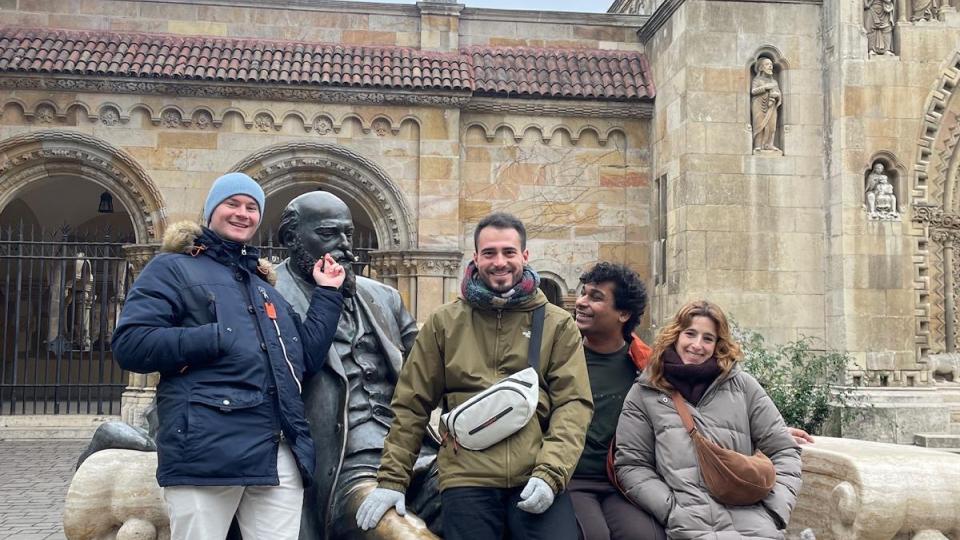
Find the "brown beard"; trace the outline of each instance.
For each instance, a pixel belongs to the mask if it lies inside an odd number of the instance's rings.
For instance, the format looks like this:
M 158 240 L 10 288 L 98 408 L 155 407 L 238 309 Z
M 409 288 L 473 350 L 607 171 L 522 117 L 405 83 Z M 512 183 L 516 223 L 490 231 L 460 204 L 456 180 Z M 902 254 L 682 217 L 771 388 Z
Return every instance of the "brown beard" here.
M 299 238 L 294 238 L 289 241 L 288 248 L 289 257 L 292 264 L 301 277 L 305 278 L 309 282 L 313 282 L 312 273 L 317 260 L 303 248 L 302 243 Z M 345 297 L 349 298 L 354 296 L 356 291 L 356 276 L 350 261 L 347 261 L 343 254 L 335 252 L 330 254 L 343 266 L 345 273 L 345 277 L 340 289 L 341 294 Z

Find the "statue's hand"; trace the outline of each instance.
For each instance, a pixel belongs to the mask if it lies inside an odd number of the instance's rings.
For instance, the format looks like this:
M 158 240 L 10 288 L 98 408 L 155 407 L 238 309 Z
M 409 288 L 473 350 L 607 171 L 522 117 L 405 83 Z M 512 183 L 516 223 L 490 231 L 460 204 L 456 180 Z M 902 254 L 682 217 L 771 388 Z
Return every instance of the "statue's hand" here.
M 312 271 L 312 275 L 317 285 L 322 286 L 331 286 L 337 288 L 341 286 L 345 278 L 345 271 L 341 265 L 334 260 L 330 254 L 325 254 L 323 258 L 319 259 L 315 264 Z
M 516 506 L 527 513 L 540 514 L 544 512 L 552 505 L 555 495 L 553 491 L 545 481 L 536 477 L 531 477 L 521 493 L 521 500 Z
M 405 503 L 405 494 L 401 492 L 384 488 L 376 488 L 366 497 L 359 507 L 356 517 L 357 525 L 364 531 L 375 528 L 383 516 L 391 507 L 395 509 L 398 514 L 402 516 L 406 514 Z

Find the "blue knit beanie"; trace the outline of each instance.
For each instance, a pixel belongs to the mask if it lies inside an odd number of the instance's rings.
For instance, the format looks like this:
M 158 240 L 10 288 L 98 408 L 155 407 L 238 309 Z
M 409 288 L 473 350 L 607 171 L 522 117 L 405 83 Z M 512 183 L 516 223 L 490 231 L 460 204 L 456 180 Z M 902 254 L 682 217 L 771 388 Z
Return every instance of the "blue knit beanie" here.
M 231 196 L 239 194 L 246 195 L 254 199 L 258 204 L 260 215 L 263 215 L 265 203 L 265 193 L 259 184 L 246 174 L 237 172 L 232 172 L 219 177 L 212 185 L 205 202 L 203 215 L 204 225 L 209 225 L 212 214 L 218 205 Z

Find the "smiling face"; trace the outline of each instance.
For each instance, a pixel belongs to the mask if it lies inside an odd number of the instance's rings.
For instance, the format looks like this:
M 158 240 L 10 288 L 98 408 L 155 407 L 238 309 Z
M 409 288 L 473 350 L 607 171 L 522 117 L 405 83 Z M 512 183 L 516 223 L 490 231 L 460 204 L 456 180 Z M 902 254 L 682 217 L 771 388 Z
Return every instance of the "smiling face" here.
M 623 326 L 630 317 L 630 313 L 625 311 L 617 310 L 615 306 L 615 285 L 612 281 L 601 283 L 585 283 L 582 290 L 575 303 L 575 321 L 582 334 L 587 338 L 608 339 L 622 338 Z
M 519 282 L 522 276 L 524 266 L 528 260 L 528 251 L 521 248 L 521 239 L 520 234 L 516 229 L 487 226 L 480 231 L 477 240 L 477 250 L 473 259 L 477 267 L 479 279 L 492 291 L 498 293 L 503 293 L 508 291 Z
M 250 196 L 238 194 L 227 198 L 216 207 L 211 215 L 209 228 L 218 234 L 223 239 L 241 243 L 247 243 L 252 239 L 259 225 L 260 219 L 260 210 L 256 201 Z
M 704 316 L 696 316 L 691 319 L 690 325 L 679 334 L 675 346 L 676 350 L 683 364 L 700 364 L 709 359 L 714 353 L 717 341 L 717 326 L 711 318 Z

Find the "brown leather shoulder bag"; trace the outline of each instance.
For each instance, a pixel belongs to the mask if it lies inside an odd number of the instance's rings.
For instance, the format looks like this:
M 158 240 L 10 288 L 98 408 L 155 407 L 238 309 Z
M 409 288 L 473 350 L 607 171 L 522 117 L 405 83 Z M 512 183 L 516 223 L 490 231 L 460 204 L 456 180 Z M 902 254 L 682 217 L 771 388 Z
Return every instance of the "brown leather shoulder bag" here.
M 686 401 L 678 392 L 674 391 L 672 397 L 685 428 L 693 441 L 700 470 L 707 488 L 711 495 L 719 502 L 729 505 L 752 505 L 763 499 L 775 487 L 776 471 L 770 459 L 759 450 L 751 457 L 720 446 L 703 435 L 696 428 Z

